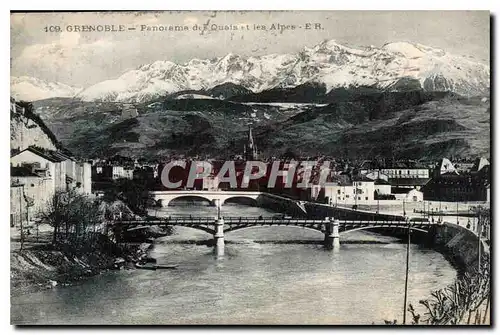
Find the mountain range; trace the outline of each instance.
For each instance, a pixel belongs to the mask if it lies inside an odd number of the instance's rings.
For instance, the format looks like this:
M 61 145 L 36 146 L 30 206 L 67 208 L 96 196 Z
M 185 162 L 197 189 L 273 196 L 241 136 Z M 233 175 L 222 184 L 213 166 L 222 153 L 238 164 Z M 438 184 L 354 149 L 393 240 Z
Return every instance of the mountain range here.
M 58 97 L 70 97 L 75 96 L 78 92 L 82 90 L 81 88 L 69 86 L 59 82 L 50 82 L 33 77 L 23 76 L 17 77 L 11 76 L 10 80 L 11 84 L 11 96 L 17 100 L 32 101 Z
M 408 83 L 412 83 L 411 89 L 422 89 L 428 91 L 449 91 L 465 96 L 474 96 L 488 94 L 490 83 L 490 67 L 469 57 L 453 55 L 442 50 L 422 45 L 405 42 L 388 43 L 380 47 L 353 48 L 330 40 L 321 43 L 311 48 L 306 47 L 298 53 L 264 55 L 247 57 L 231 53 L 222 57 L 210 59 L 193 59 L 183 64 L 178 64 L 162 60 L 140 66 L 133 70 L 126 72 L 117 78 L 104 81 L 83 89 L 72 87 L 59 83 L 51 83 L 28 77 L 11 77 L 11 89 L 13 96 L 28 100 L 36 100 L 55 97 L 72 97 L 86 101 L 102 101 L 143 102 L 178 92 L 190 90 L 206 90 L 229 83 L 235 84 L 254 93 L 275 89 L 285 89 L 307 84 L 323 86 L 327 93 L 333 89 L 366 86 L 391 91 L 408 90 Z
M 489 67 L 466 57 L 451 55 L 444 51 L 417 44 L 403 43 L 389 43 L 380 48 L 354 49 L 329 40 L 314 47 L 292 54 L 245 57 L 232 54 L 208 60 L 194 59 L 181 65 L 166 61 L 158 61 L 125 73 L 117 79 L 110 80 L 82 89 L 26 77 L 11 77 L 12 96 L 33 101 L 33 109 L 62 144 L 78 156 L 89 158 L 116 155 L 162 159 L 167 156 L 198 155 L 225 158 L 242 152 L 249 126 L 251 126 L 260 152 L 265 156 L 276 156 L 291 151 L 303 156 L 327 155 L 357 159 L 380 157 L 420 158 L 435 159 L 445 156 L 473 157 L 490 154 L 490 132 Z

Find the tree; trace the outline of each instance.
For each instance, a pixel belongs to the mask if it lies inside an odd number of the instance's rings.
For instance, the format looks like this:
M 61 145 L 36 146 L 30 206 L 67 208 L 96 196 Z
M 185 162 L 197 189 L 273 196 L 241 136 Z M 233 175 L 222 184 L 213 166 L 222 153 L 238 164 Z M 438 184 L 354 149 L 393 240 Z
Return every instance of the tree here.
M 103 222 L 104 216 L 101 207 L 101 200 L 91 198 L 85 195 L 77 193 L 73 190 L 67 191 L 56 191 L 53 196 L 49 200 L 45 210 L 41 212 L 42 217 L 49 225 L 53 227 L 53 231 L 52 244 L 55 245 L 62 242 L 66 243 L 71 240 L 82 241 L 86 241 L 86 236 L 89 231 L 95 232 L 96 228 Z M 63 238 L 61 241 L 61 234 Z
M 41 212 L 41 215 L 44 221 L 46 221 L 49 225 L 53 227 L 52 245 L 57 245 L 57 237 L 59 233 L 61 226 L 64 225 L 68 218 L 69 205 L 68 196 L 67 192 L 60 191 L 56 191 L 52 197 L 50 198 L 44 211 Z
M 104 200 L 108 202 L 112 202 L 116 200 L 121 200 L 133 211 L 141 215 L 147 214 L 147 208 L 153 203 L 153 199 L 149 191 L 149 186 L 147 181 L 141 180 L 119 179 L 115 183 L 113 187 L 105 191 Z

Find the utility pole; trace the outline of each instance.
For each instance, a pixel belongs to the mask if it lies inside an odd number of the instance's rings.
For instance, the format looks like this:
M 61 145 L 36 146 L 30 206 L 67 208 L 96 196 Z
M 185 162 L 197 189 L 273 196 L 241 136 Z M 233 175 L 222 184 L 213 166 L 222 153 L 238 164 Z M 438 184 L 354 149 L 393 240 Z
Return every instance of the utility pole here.
M 20 193 L 20 232 L 20 236 L 21 242 L 20 248 L 21 252 L 23 250 L 24 240 L 24 233 L 22 209 L 22 196 L 24 196 L 24 185 L 21 185 L 22 189 L 22 194 Z
M 439 202 L 439 221 L 441 224 L 442 220 L 442 214 L 441 203 L 441 199 Z
M 481 209 L 482 208 L 478 207 L 478 223 L 477 221 L 478 227 L 478 271 L 480 274 L 481 270 L 481 230 L 482 226 L 481 221 L 481 212 L 480 214 Z
M 357 211 L 357 200 L 358 194 L 357 189 L 358 191 L 357 184 L 355 181 L 355 207 Z
M 410 252 L 410 247 L 411 229 L 410 222 L 409 220 L 405 218 L 407 222 L 408 228 L 407 242 L 406 255 L 406 265 L 405 282 L 404 301 L 403 320 L 403 324 L 406 325 L 407 300 L 408 292 L 408 284 L 409 272 Z

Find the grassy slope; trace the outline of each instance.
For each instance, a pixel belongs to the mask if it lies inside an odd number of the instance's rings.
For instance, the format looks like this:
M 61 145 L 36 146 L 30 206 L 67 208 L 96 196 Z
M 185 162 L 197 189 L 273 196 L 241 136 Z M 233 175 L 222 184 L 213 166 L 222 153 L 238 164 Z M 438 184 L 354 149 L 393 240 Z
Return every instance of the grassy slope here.
M 209 154 L 223 156 L 241 152 L 249 123 L 253 126 L 258 148 L 266 153 L 275 155 L 283 152 L 288 148 L 300 153 L 312 155 L 325 154 L 360 157 L 403 155 L 419 158 L 423 156 L 435 158 L 452 154 L 470 155 L 489 154 L 490 144 L 490 116 L 489 101 L 483 102 L 478 98 L 467 99 L 441 93 L 404 92 L 384 94 L 368 90 L 361 92 L 344 90 L 329 94 L 335 97 L 335 102 L 325 106 L 311 106 L 297 105 L 292 107 L 233 103 L 228 101 L 214 100 L 158 100 L 138 106 L 139 115 L 136 119 L 120 120 L 122 104 L 82 102 L 65 99 L 37 102 L 41 116 L 58 138 L 71 150 L 87 157 L 119 153 L 128 156 L 159 157 L 170 154 Z

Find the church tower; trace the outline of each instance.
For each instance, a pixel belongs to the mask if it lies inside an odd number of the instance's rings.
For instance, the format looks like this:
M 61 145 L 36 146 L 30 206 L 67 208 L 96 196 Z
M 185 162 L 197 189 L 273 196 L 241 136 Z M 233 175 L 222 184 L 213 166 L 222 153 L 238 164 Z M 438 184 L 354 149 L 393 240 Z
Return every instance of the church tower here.
M 252 130 L 251 126 L 248 133 L 247 142 L 244 146 L 244 156 L 246 160 L 257 160 L 258 156 L 257 147 L 254 142 L 252 131 Z

